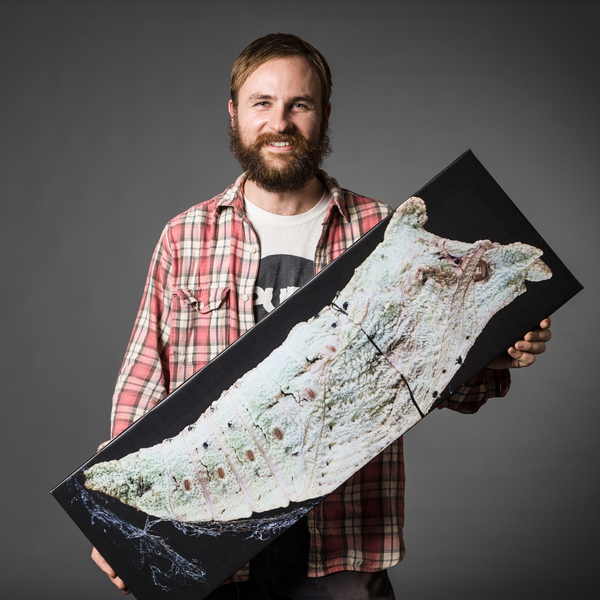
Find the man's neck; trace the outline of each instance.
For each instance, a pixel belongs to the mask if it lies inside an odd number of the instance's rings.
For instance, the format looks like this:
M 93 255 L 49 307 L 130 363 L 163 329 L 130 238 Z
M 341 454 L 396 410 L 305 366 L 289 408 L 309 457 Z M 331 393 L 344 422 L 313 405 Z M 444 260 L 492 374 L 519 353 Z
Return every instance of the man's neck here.
M 304 187 L 299 190 L 292 192 L 269 192 L 259 187 L 252 180 L 246 180 L 244 184 L 244 194 L 252 203 L 262 209 L 275 214 L 287 216 L 301 214 L 306 212 L 315 206 L 321 198 L 325 190 L 325 186 L 319 179 L 315 177 Z

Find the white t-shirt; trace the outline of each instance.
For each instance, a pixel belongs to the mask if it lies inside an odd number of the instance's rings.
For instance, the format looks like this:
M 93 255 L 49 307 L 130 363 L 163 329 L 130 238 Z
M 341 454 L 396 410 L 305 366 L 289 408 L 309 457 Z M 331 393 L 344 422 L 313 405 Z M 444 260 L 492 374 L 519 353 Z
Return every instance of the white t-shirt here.
M 287 216 L 273 214 L 258 207 L 245 197 L 245 206 L 246 214 L 259 239 L 261 258 L 254 296 L 254 315 L 257 322 L 308 281 L 314 274 L 314 257 L 317 245 L 322 233 L 322 227 L 329 205 L 328 195 L 326 191 L 319 202 L 310 210 L 302 214 Z

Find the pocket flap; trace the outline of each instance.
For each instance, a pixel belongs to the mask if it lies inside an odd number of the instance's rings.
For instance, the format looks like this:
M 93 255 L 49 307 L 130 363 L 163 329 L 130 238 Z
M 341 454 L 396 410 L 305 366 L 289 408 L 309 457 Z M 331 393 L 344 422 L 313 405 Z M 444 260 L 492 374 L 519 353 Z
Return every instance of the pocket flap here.
M 230 288 L 204 288 L 202 289 L 179 289 L 174 291 L 174 295 L 178 296 L 179 299 L 186 302 L 189 306 L 201 313 L 207 313 L 219 308 L 226 298 Z

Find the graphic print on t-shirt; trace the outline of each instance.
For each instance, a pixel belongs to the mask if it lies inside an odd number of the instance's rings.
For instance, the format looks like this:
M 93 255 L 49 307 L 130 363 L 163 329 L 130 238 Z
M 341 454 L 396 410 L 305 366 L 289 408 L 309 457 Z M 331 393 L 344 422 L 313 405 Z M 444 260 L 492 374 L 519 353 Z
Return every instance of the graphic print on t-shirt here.
M 265 257 L 261 259 L 254 295 L 254 310 L 255 322 L 259 321 L 310 279 L 313 275 L 313 261 L 302 257 L 282 254 L 277 254 Z

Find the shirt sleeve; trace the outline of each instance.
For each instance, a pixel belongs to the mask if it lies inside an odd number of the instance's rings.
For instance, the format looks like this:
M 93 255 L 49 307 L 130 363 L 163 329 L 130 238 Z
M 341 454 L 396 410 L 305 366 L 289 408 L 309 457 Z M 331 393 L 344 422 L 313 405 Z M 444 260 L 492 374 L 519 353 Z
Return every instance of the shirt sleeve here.
M 448 408 L 452 410 L 466 414 L 471 414 L 476 412 L 486 403 L 489 398 L 499 397 L 503 397 L 507 394 L 510 387 L 510 373 L 508 369 L 495 370 L 489 368 L 485 368 L 452 394 L 449 398 L 440 404 L 437 408 Z
M 168 354 L 169 348 L 171 297 L 173 260 L 166 226 L 153 255 L 141 303 L 122 366 L 120 370 L 114 395 L 111 416 L 111 437 L 115 437 L 159 402 L 166 396 L 169 385 Z

